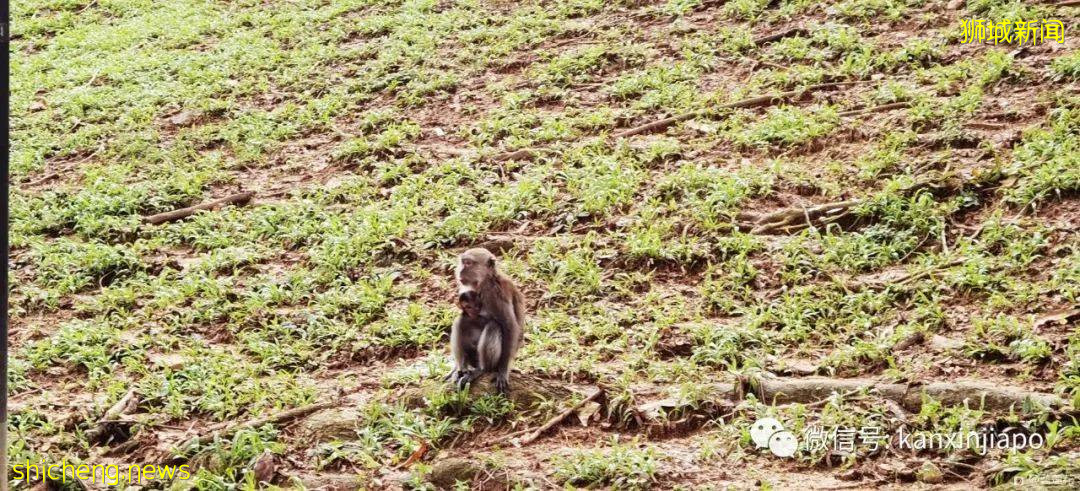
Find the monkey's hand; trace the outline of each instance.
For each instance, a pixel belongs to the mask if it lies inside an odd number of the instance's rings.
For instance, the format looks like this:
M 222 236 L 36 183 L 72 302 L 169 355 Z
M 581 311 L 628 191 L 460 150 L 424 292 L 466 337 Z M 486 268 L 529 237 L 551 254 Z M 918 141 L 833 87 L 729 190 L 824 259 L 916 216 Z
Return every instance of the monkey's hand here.
M 478 371 L 474 370 L 467 370 L 458 373 L 458 378 L 456 382 L 458 389 L 461 390 L 465 389 L 467 385 L 471 383 L 478 375 Z
M 496 374 L 494 378 L 494 387 L 497 392 L 505 396 L 509 394 L 510 389 L 509 385 L 508 374 Z
M 444 382 L 449 381 L 455 384 L 460 376 L 457 368 L 453 368 L 443 379 Z

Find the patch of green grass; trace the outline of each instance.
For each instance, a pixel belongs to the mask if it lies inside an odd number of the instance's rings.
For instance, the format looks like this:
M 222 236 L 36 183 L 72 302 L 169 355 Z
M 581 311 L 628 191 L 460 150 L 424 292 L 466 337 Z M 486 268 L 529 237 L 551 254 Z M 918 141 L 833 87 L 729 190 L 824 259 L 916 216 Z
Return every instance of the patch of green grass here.
M 155 408 L 173 418 L 186 418 L 201 414 L 208 415 L 217 420 L 232 418 L 242 414 L 257 414 L 262 411 L 312 403 L 316 388 L 310 384 L 297 381 L 291 373 L 264 368 L 242 357 L 216 349 L 193 347 L 186 354 L 186 363 L 180 369 L 151 372 L 147 370 L 141 370 L 144 377 L 138 384 L 140 394 L 145 394 L 145 405 L 149 408 Z
M 236 486 L 251 489 L 257 485 L 253 468 L 257 460 L 266 453 L 272 456 L 284 453 L 286 449 L 285 444 L 279 441 L 279 432 L 268 425 L 261 428 L 238 430 L 229 441 L 218 440 L 194 451 L 191 467 L 196 470 L 191 480 L 197 488 L 223 488 Z
M 346 161 L 353 161 L 367 157 L 384 157 L 392 155 L 401 155 L 401 146 L 417 138 L 421 132 L 420 126 L 412 121 L 405 120 L 395 121 L 388 115 L 377 113 L 371 115 L 363 120 L 361 126 L 362 135 L 346 141 L 339 146 L 333 153 L 335 159 Z
M 1080 79 L 1080 52 L 1075 51 L 1054 59 L 1051 65 L 1051 69 L 1059 81 L 1074 80 Z
M 1011 203 L 1026 207 L 1038 204 L 1051 199 L 1058 199 L 1077 192 L 1080 188 L 1080 147 L 1075 136 L 1080 128 L 1080 110 L 1064 107 L 1053 111 L 1050 116 L 1049 127 L 1044 129 L 1037 129 L 1025 135 L 1023 142 L 1013 153 L 1013 162 L 1008 172 L 1016 177 L 1016 183 L 1005 191 L 1006 200 Z
M 1029 322 L 1010 317 L 997 317 L 990 319 L 975 319 L 965 349 L 969 355 L 978 359 L 1021 361 L 1032 363 L 1036 363 L 1049 358 L 1052 352 L 1050 344 L 1031 331 Z
M 806 143 L 816 138 L 829 134 L 840 122 L 835 109 L 827 106 L 805 109 L 793 106 L 783 106 L 776 108 L 770 108 L 763 120 L 749 124 L 743 129 L 735 133 L 734 138 L 735 142 L 747 146 L 767 146 L 772 145 L 789 146 Z
M 901 19 L 910 7 L 922 5 L 922 0 L 843 0 L 834 6 L 837 15 L 847 19 L 868 21 L 873 18 L 883 18 L 892 21 Z
M 579 452 L 568 456 L 555 456 L 554 461 L 556 479 L 570 485 L 588 486 L 605 485 L 620 489 L 648 489 L 654 485 L 659 464 L 664 458 L 652 448 L 640 449 L 635 443 L 631 442 L 622 444 L 614 443 L 607 448 Z
M 633 157 L 624 153 L 609 153 L 599 149 L 584 151 L 567 159 L 573 166 L 562 171 L 560 177 L 565 183 L 566 189 L 578 203 L 577 209 L 582 216 L 604 217 L 625 209 L 630 205 L 641 184 L 645 182 L 646 174 Z
M 534 75 L 537 81 L 542 84 L 551 84 L 564 87 L 589 80 L 590 76 L 598 73 L 605 67 L 611 64 L 617 63 L 624 66 L 631 66 L 641 63 L 644 59 L 644 53 L 633 49 L 620 49 L 616 50 L 603 45 L 594 45 L 558 55 L 535 68 Z
M 35 277 L 36 283 L 44 287 L 37 299 L 47 307 L 56 308 L 57 297 L 91 288 L 105 286 L 137 273 L 146 267 L 136 252 L 127 247 L 119 245 L 115 246 L 93 242 L 85 242 L 63 238 L 47 243 L 37 244 L 30 249 L 34 261 L 37 266 Z
M 596 235 L 590 235 L 583 238 L 578 246 L 567 249 L 554 240 L 537 241 L 532 247 L 528 259 L 531 269 L 536 272 L 543 283 L 548 286 L 548 294 L 554 298 L 577 299 L 593 297 L 601 293 L 604 283 L 603 272 L 592 245 Z
M 721 11 L 726 15 L 734 19 L 741 20 L 753 20 L 762 14 L 771 2 L 768 0 L 736 0 L 725 3 Z

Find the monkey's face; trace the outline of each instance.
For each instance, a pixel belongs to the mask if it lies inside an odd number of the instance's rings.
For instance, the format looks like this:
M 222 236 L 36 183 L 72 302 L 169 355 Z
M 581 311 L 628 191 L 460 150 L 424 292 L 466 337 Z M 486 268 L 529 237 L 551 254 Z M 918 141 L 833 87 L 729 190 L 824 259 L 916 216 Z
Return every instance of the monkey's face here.
M 474 318 L 480 316 L 481 304 L 478 291 L 472 290 L 468 290 L 460 292 L 458 299 L 458 304 L 462 311 L 467 317 Z
M 456 272 L 456 276 L 458 280 L 462 285 L 473 288 L 477 288 L 481 283 L 494 274 L 495 268 L 495 256 L 485 249 L 479 248 L 474 248 L 466 251 L 459 256 Z

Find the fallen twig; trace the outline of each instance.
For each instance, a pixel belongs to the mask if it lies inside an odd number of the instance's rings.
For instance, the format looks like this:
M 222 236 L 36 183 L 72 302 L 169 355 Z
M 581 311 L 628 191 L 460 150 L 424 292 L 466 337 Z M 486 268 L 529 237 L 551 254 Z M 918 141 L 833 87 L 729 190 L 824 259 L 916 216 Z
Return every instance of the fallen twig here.
M 766 234 L 778 231 L 788 233 L 816 225 L 815 222 L 822 224 L 832 223 L 846 216 L 848 209 L 863 202 L 858 199 L 843 201 L 810 207 L 788 208 L 760 217 L 756 222 L 750 232 L 752 234 Z
M 422 458 L 426 454 L 430 448 L 429 444 L 425 441 L 422 441 L 420 447 L 409 456 L 406 461 L 405 461 L 394 469 L 401 469 L 406 468 Z
M 492 160 L 498 161 L 523 160 L 531 160 L 536 157 L 536 152 L 530 149 L 520 149 L 518 150 L 504 153 L 493 156 Z
M 804 88 L 783 92 L 758 96 L 718 106 L 719 109 L 749 108 L 767 106 L 807 93 L 830 88 L 861 83 L 857 81 L 850 82 L 835 82 L 812 85 Z M 708 110 L 700 110 L 673 116 L 648 123 L 614 134 L 614 138 L 624 138 L 644 133 L 649 133 L 665 129 L 673 124 L 707 114 Z
M 758 38 L 753 41 L 756 46 L 760 46 L 772 42 L 788 37 L 802 35 L 806 34 L 808 32 L 805 28 L 799 27 L 795 27 L 776 33 Z
M 1007 124 L 994 123 L 978 122 L 970 122 L 963 125 L 970 128 L 988 130 L 997 130 L 1006 129 L 1011 126 Z
M 189 207 L 144 217 L 143 221 L 149 224 L 156 225 L 182 219 L 192 215 L 201 210 L 212 210 L 230 204 L 239 205 L 243 205 L 249 202 L 255 196 L 254 192 L 249 191 L 234 194 L 212 201 Z
M 895 401 L 888 399 L 883 400 L 885 408 L 893 415 L 893 417 L 899 424 L 907 424 L 909 419 L 908 413 Z
M 903 285 L 932 275 L 944 269 L 960 265 L 965 262 L 965 258 L 959 258 L 951 261 L 945 264 L 911 274 L 891 282 L 889 284 Z
M 51 172 L 36 180 L 28 182 L 23 184 L 23 186 L 33 187 L 44 183 L 59 177 L 61 175 L 57 172 Z
M 520 441 L 521 446 L 527 444 L 537 439 L 546 431 L 560 423 L 588 402 L 595 400 L 603 394 L 603 389 L 598 389 L 587 397 L 552 418 L 542 426 L 523 437 Z
M 899 341 L 889 350 L 894 353 L 903 351 L 913 346 L 924 343 L 926 339 L 925 333 L 921 331 L 917 331 L 911 335 Z
M 132 388 L 107 410 L 94 427 L 87 432 L 88 439 L 92 441 L 104 439 L 108 436 L 117 425 L 128 424 L 134 423 L 134 421 L 126 421 L 119 419 L 124 415 L 133 411 L 138 407 L 138 400 L 134 388 Z
M 838 116 L 843 117 L 847 117 L 871 113 L 883 112 L 895 109 L 910 107 L 910 102 L 903 101 L 901 102 L 896 102 L 873 107 L 859 109 L 840 112 Z

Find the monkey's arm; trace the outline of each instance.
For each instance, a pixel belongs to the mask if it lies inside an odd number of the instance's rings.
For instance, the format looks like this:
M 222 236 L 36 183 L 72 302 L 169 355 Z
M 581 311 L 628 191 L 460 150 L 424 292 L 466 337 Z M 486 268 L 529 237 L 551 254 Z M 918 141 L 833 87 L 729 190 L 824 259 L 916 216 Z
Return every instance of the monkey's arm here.
M 446 380 L 456 383 L 465 369 L 466 359 L 465 351 L 461 345 L 462 341 L 462 318 L 459 316 L 454 322 L 451 329 L 450 344 L 454 364 L 450 373 L 447 375 Z

